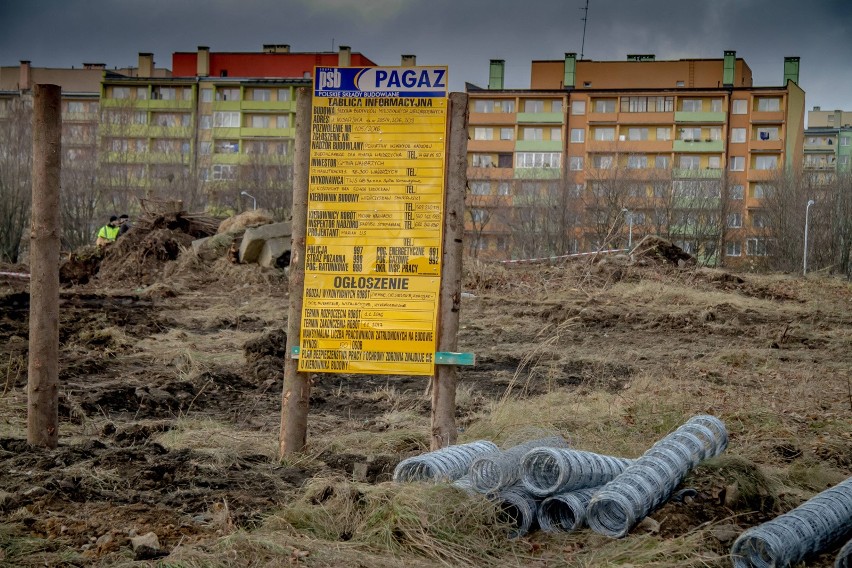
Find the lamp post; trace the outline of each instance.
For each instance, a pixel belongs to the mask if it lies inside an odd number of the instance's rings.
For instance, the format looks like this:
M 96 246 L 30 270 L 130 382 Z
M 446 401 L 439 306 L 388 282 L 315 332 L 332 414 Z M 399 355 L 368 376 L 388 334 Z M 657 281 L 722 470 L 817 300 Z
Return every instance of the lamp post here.
M 250 198 L 253 200 L 253 207 L 255 211 L 257 208 L 257 202 L 254 196 L 253 196 L 249 194 L 245 191 L 242 191 L 241 194 Z
M 626 215 L 628 222 L 629 226 L 628 243 L 628 251 L 632 250 L 632 226 L 633 222 L 632 217 L 632 212 L 626 208 L 622 208 L 622 212 Z
M 815 204 L 814 200 L 808 200 L 806 207 L 806 211 L 804 233 L 804 240 L 803 263 L 803 276 L 807 274 L 808 245 L 808 238 L 809 214 L 809 210 L 811 206 Z

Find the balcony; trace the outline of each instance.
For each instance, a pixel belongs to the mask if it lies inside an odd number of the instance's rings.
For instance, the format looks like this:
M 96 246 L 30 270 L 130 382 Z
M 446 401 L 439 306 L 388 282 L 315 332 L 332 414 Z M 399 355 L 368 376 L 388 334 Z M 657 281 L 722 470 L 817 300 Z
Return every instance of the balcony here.
M 722 112 L 695 112 L 677 111 L 675 114 L 675 122 L 680 123 L 724 123 L 726 118 L 726 113 Z
M 278 138 L 294 138 L 294 129 L 288 128 L 260 128 L 244 127 L 239 129 L 239 137 L 255 137 Z
M 674 112 L 622 112 L 618 114 L 618 123 L 623 124 L 660 125 L 671 125 L 674 121 Z
M 67 112 L 62 114 L 62 122 L 97 122 L 99 119 L 99 114 L 96 112 Z M 0 118 L 2 118 L 2 114 L 0 114 Z
M 468 166 L 467 171 L 467 177 L 471 180 L 502 180 L 509 181 L 514 178 L 514 169 L 507 167 L 503 168 L 497 167 L 480 167 Z
M 779 139 L 769 140 L 762 140 L 756 139 L 751 141 L 750 148 L 751 151 L 773 151 L 777 152 L 783 150 L 783 140 Z
M 750 168 L 747 176 L 749 181 L 770 181 L 776 178 L 778 175 L 779 170 L 775 169 L 759 170 L 752 168 Z
M 720 179 L 722 176 L 722 169 L 714 168 L 695 169 L 681 168 L 672 168 L 672 174 L 674 178 L 689 179 Z
M 213 111 L 240 111 L 242 101 L 214 101 L 212 105 Z
M 248 101 L 241 101 L 240 109 L 244 111 L 263 111 L 286 112 L 291 112 L 295 110 L 293 101 Z
M 815 143 L 813 144 L 805 143 L 804 148 L 804 152 L 829 152 L 833 154 L 835 150 L 835 146 L 833 143 L 829 143 Z
M 590 112 L 588 115 L 588 122 L 601 123 L 616 123 L 618 120 L 618 116 L 619 116 L 617 112 Z
M 673 151 L 680 153 L 720 153 L 724 151 L 724 140 L 675 140 L 673 146 Z
M 512 125 L 517 122 L 515 113 L 479 113 L 471 112 L 469 116 L 469 125 Z
M 548 113 L 543 112 L 539 113 L 532 113 L 520 112 L 516 115 L 518 124 L 525 123 L 534 123 L 539 124 L 543 123 L 550 124 L 562 124 L 564 121 L 564 116 L 561 112 L 553 113 L 554 112 Z
M 515 140 L 469 140 L 467 150 L 470 152 L 482 152 L 486 153 L 507 152 L 513 152 L 515 148 Z
M 753 111 L 751 115 L 751 123 L 783 123 L 785 119 L 783 111 Z
M 561 178 L 561 168 L 516 168 L 514 171 L 515 178 L 520 179 L 557 179 Z
M 515 151 L 534 152 L 559 152 L 563 151 L 563 145 L 561 141 L 543 140 L 519 140 L 515 142 Z

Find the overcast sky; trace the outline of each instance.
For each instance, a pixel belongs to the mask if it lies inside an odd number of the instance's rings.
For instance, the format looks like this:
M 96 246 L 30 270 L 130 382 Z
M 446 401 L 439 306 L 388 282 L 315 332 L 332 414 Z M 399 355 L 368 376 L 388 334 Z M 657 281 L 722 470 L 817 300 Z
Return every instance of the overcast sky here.
M 136 66 L 139 52 L 154 52 L 157 67 L 171 67 L 171 54 L 176 51 L 193 51 L 202 44 L 214 51 L 260 51 L 262 43 L 290 44 L 293 51 L 334 51 L 345 44 L 381 65 L 399 65 L 401 54 L 415 54 L 419 65 L 449 65 L 452 90 L 463 90 L 465 81 L 487 86 L 489 59 L 506 60 L 506 88 L 528 88 L 531 60 L 564 58 L 564 52 L 582 53 L 584 0 L 0 0 L 0 66 L 17 65 L 20 60 L 31 60 L 36 67 L 67 67 L 85 62 L 104 62 L 110 67 Z M 852 0 L 590 0 L 583 57 L 595 60 L 624 59 L 627 53 L 654 53 L 658 59 L 721 58 L 724 50 L 733 50 L 751 66 L 756 86 L 777 86 L 783 83 L 783 57 L 801 57 L 800 84 L 807 94 L 807 110 L 814 108 L 852 110 Z

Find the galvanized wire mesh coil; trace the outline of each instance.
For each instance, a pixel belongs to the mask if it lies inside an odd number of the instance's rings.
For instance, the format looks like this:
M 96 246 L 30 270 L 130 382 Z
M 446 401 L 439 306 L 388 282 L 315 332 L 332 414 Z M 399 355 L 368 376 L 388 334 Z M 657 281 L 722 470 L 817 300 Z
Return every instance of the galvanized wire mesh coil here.
M 602 487 L 591 499 L 586 513 L 588 526 L 596 532 L 615 538 L 624 537 L 634 525 L 666 501 L 689 471 L 701 461 L 719 454 L 727 447 L 728 435 L 723 423 L 713 416 L 700 415 L 692 418 L 657 443 L 613 480 Z
M 531 450 L 541 447 L 556 447 L 567 448 L 569 444 L 562 436 L 555 436 L 529 441 L 515 446 L 504 451 L 497 451 L 478 456 L 471 465 L 469 473 L 475 490 L 481 493 L 491 493 L 515 484 L 520 480 L 521 474 L 520 464 L 524 455 Z
M 471 480 L 468 474 L 457 479 L 451 483 L 452 486 L 472 496 L 475 495 L 480 495 L 473 488 Z
M 455 445 L 408 458 L 400 462 L 394 470 L 393 480 L 397 482 L 430 481 L 453 481 L 465 475 L 474 459 L 478 456 L 489 453 L 499 451 L 498 447 L 490 441 L 481 440 L 465 444 Z
M 734 568 L 756 568 L 794 565 L 802 560 L 852 536 L 852 476 L 843 482 L 820 493 L 795 509 L 772 520 L 745 531 L 733 544 L 731 554 Z
M 586 523 L 586 510 L 589 502 L 598 488 L 587 488 L 554 495 L 542 501 L 538 508 L 537 519 L 539 527 L 546 532 L 570 532 L 582 528 Z
M 498 506 L 498 518 L 502 521 L 507 522 L 513 527 L 508 534 L 509 538 L 515 538 L 525 535 L 534 529 L 537 521 L 537 511 L 540 503 L 518 485 L 506 488 L 494 494 L 491 498 Z
M 521 482 L 528 492 L 538 497 L 543 497 L 585 488 L 602 486 L 613 479 L 625 469 L 633 460 L 570 449 L 569 448 L 535 448 L 525 454 L 521 462 Z
M 852 538 L 840 549 L 836 558 L 834 568 L 852 568 Z

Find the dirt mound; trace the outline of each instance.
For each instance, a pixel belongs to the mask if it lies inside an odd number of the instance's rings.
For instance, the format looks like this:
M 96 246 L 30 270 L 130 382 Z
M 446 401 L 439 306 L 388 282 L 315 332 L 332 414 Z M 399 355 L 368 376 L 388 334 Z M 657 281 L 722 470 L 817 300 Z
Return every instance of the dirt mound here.
M 284 329 L 275 329 L 264 333 L 259 337 L 251 339 L 244 344 L 244 351 L 248 367 L 254 375 L 261 380 L 270 379 L 277 379 L 283 376 L 283 372 L 285 360 L 287 336 Z
M 690 265 L 695 263 L 695 258 L 676 245 L 666 240 L 654 235 L 648 235 L 638 242 L 632 253 L 633 258 L 648 258 L 678 266 L 685 264 Z
M 86 284 L 100 270 L 100 264 L 104 257 L 104 250 L 95 246 L 86 246 L 72 252 L 60 267 L 60 283 L 78 285 Z

